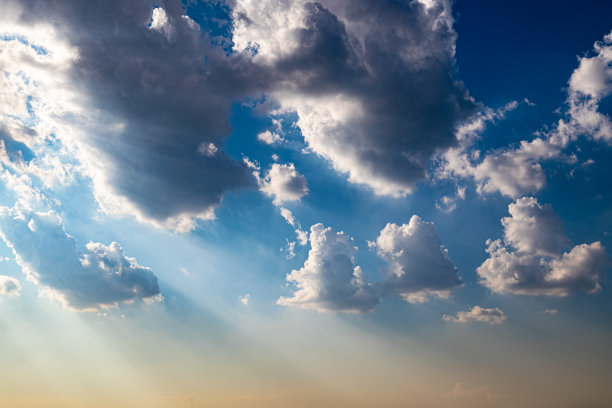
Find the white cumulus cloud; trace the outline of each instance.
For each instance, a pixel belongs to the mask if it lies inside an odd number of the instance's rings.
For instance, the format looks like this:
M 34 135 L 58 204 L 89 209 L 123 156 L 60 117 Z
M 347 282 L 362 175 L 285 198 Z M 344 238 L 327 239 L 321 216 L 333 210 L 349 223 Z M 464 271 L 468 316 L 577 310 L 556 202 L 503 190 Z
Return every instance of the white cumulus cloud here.
M 293 163 L 283 164 L 277 163 L 273 163 L 265 175 L 260 181 L 260 190 L 272 198 L 275 205 L 280 205 L 286 202 L 299 200 L 308 193 L 308 187 L 304 176 L 297 172 Z
M 370 246 L 376 248 L 378 256 L 385 260 L 389 264 L 385 271 L 386 276 L 382 290 L 384 294 L 392 294 L 400 296 L 410 302 L 425 302 L 430 296 L 447 297 L 451 290 L 462 285 L 457 269 L 451 261 L 435 230 L 433 223 L 425 222 L 419 217 L 414 214 L 408 224 L 399 225 L 388 223 L 380 233 L 375 242 L 371 242 Z
M 319 223 L 311 226 L 309 239 L 311 246 L 308 257 L 301 269 L 292 271 L 287 277 L 287 281 L 295 284 L 295 289 L 290 297 L 281 297 L 278 301 L 279 305 L 313 309 L 322 312 L 347 312 L 358 313 L 373 309 L 378 302 L 378 297 L 372 284 L 367 283 L 360 267 L 354 265 L 354 257 L 357 250 L 352 244 L 348 235 L 342 232 L 336 232 L 330 228 L 325 228 L 323 224 Z
M 486 251 L 489 257 L 476 269 L 482 283 L 494 292 L 533 295 L 565 296 L 581 289 L 593 294 L 601 289 L 600 282 L 610 261 L 605 249 L 600 242 L 576 245 L 567 252 L 562 252 L 571 246 L 569 240 L 563 231 L 559 218 L 548 205 L 540 205 L 534 197 L 524 197 L 509 205 L 510 216 L 501 220 L 504 230 L 504 240 L 488 240 Z

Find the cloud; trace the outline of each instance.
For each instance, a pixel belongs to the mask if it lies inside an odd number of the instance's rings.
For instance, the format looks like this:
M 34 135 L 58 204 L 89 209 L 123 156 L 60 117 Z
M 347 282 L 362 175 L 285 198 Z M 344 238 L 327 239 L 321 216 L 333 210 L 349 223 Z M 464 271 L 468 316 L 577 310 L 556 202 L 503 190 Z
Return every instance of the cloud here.
M 44 293 L 59 300 L 68 308 L 78 310 L 92 310 L 114 306 L 121 302 L 130 302 L 137 299 L 151 299 L 159 295 L 160 291 L 157 278 L 150 269 L 139 265 L 134 258 L 126 257 L 121 246 L 115 241 L 108 246 L 93 242 L 87 243 L 85 252 L 79 252 L 74 238 L 66 233 L 60 217 L 54 211 L 38 212 L 31 209 L 22 201 L 12 208 L 0 207 L 0 223 L 1 237 L 13 252 L 17 262 L 29 279 L 42 287 Z
M 295 228 L 295 230 L 297 241 L 301 246 L 305 246 L 308 242 L 308 232 L 303 230 L 299 221 L 295 219 L 293 213 L 289 210 L 283 207 L 280 207 L 280 211 L 282 216 L 291 226 Z M 288 242 L 288 249 L 290 253 L 292 253 L 295 245 L 295 241 L 292 246 L 291 242 Z
M 360 267 L 354 265 L 354 257 L 357 250 L 351 243 L 348 235 L 342 232 L 336 232 L 330 228 L 325 228 L 323 224 L 319 223 L 311 226 L 309 239 L 311 246 L 308 257 L 301 269 L 292 271 L 285 279 L 295 285 L 295 289 L 291 297 L 282 297 L 276 301 L 279 305 L 312 309 L 322 312 L 345 312 L 356 313 L 368 311 L 374 308 L 378 301 L 378 297 L 372 284 L 367 283 Z
M 445 213 L 450 213 L 456 209 L 457 203 L 460 200 L 464 200 L 465 196 L 466 188 L 457 186 L 455 194 L 452 196 L 442 196 L 440 200 L 435 203 L 436 208 Z
M 494 292 L 530 295 L 564 296 L 582 289 L 593 294 L 601 289 L 600 282 L 610 261 L 605 249 L 600 242 L 577 245 L 567 252 L 562 252 L 570 246 L 570 241 L 563 232 L 561 222 L 549 205 L 540 205 L 534 197 L 524 197 L 509 205 L 510 216 L 502 219 L 504 230 L 504 240 L 488 240 L 486 252 L 490 256 L 476 269 L 482 283 Z
M 544 160 L 563 160 L 569 162 L 575 162 L 575 157 L 561 154 L 564 146 L 554 139 L 538 137 L 530 141 L 523 140 L 518 145 L 489 151 L 484 154 L 474 147 L 489 123 L 494 123 L 505 118 L 508 113 L 516 109 L 519 105 L 518 101 L 513 101 L 498 109 L 486 108 L 472 117 L 457 129 L 456 135 L 459 142 L 458 146 L 449 149 L 439 156 L 438 166 L 434 172 L 434 176 L 441 179 L 454 178 L 469 178 L 475 180 L 477 192 L 481 195 L 495 193 L 499 193 L 509 197 L 516 198 L 526 193 L 532 193 L 541 190 L 547 181 L 540 162 Z M 451 198 L 445 197 L 451 204 L 451 209 L 454 202 Z M 528 100 L 523 100 L 523 104 L 532 105 Z M 445 208 L 444 197 L 440 208 Z
M 557 309 L 546 309 L 539 312 L 542 314 L 555 315 L 559 312 L 558 311 Z
M 383 284 L 383 293 L 398 295 L 410 302 L 425 302 L 430 296 L 447 297 L 451 290 L 462 285 L 457 269 L 449 259 L 448 252 L 441 243 L 432 223 L 422 221 L 420 217 L 413 215 L 408 224 L 398 225 L 389 223 L 383 228 L 375 242 L 371 242 L 369 246 L 377 248 L 377 254 L 389 264 L 385 270 L 386 278 Z
M 479 306 L 474 306 L 470 311 L 460 311 L 455 315 L 457 316 L 445 315 L 441 318 L 446 321 L 464 323 L 474 321 L 490 324 L 500 324 L 507 319 L 503 311 L 498 308 L 483 308 Z
M 223 140 L 230 132 L 228 113 L 232 102 L 245 97 L 253 81 L 244 80 L 249 64 L 240 56 L 227 56 L 223 49 L 214 45 L 192 20 L 184 15 L 179 1 L 167 1 L 163 8 L 153 8 L 151 3 L 143 0 L 96 2 L 65 1 L 53 7 L 44 1 L 32 0 L 13 5 L 23 10 L 21 16 L 8 18 L 17 32 L 31 42 L 44 37 L 38 33 L 45 29 L 54 33 L 55 41 L 44 43 L 49 50 L 63 47 L 72 51 L 71 57 L 64 59 L 60 70 L 50 63 L 36 64 L 22 56 L 21 69 L 33 84 L 42 84 L 31 110 L 43 135 L 53 134 L 76 155 L 82 170 L 92 179 L 96 198 L 106 212 L 118 215 L 134 215 L 141 221 L 179 230 L 192 229 L 196 218 L 209 219 L 227 191 L 252 186 L 253 182 L 246 167 L 228 157 L 223 150 Z M 214 146 L 215 150 L 202 153 L 200 146 Z M 56 97 L 69 103 L 53 103 Z
M 257 139 L 262 142 L 269 145 L 281 143 L 285 140 L 280 136 L 280 135 L 275 132 L 271 132 L 270 130 L 265 130 L 267 131 L 262 132 L 257 135 Z
M 369 186 L 378 194 L 396 196 L 406 195 L 418 180 L 424 179 L 426 166 L 433 153 L 456 144 L 454 128 L 474 111 L 475 105 L 460 82 L 453 77 L 456 70 L 454 55 L 456 34 L 452 28 L 452 17 L 449 3 L 445 1 L 433 2 L 430 8 L 418 2 L 402 3 L 387 1 L 324 1 L 317 3 L 302 1 L 261 1 L 256 3 L 244 0 L 235 0 L 232 8 L 234 52 L 254 51 L 253 63 L 277 79 L 269 88 L 268 94 L 279 106 L 278 111 L 295 112 L 298 116 L 297 124 L 309 149 L 329 161 L 338 172 L 348 175 L 349 181 Z
M 284 164 L 274 163 L 260 181 L 260 190 L 270 197 L 273 197 L 273 203 L 278 206 L 286 202 L 299 200 L 308 193 L 308 188 L 305 177 L 297 172 L 293 163 Z
M 0 296 L 19 296 L 21 290 L 21 286 L 18 280 L 12 277 L 4 275 L 0 275 Z
M 568 82 L 569 87 L 567 101 L 568 107 L 567 118 L 559 121 L 554 136 L 566 143 L 570 140 L 574 140 L 581 135 L 594 140 L 612 144 L 612 123 L 609 117 L 599 111 L 599 105 L 602 100 L 612 94 L 612 32 L 604 37 L 602 41 L 595 42 L 592 55 L 579 58 L 579 65 L 572 74 Z

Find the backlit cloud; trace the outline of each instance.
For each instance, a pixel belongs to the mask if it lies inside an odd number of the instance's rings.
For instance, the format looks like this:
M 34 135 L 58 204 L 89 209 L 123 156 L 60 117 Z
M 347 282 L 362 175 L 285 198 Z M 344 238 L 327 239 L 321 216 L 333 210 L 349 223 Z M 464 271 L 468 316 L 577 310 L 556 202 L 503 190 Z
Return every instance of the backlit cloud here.
M 89 242 L 84 251 L 79 251 L 74 238 L 67 234 L 63 226 L 61 218 L 54 211 L 36 212 L 23 203 L 18 203 L 14 208 L 0 207 L 0 223 L 1 237 L 13 252 L 17 262 L 30 280 L 41 286 L 41 291 L 51 297 L 59 299 L 67 308 L 78 310 L 91 310 L 114 306 L 121 302 L 128 302 L 138 299 L 151 299 L 159 295 L 160 291 L 157 278 L 150 269 L 139 265 L 134 258 L 127 257 L 118 243 L 114 242 L 107 246 L 100 243 Z
M 447 315 L 443 315 L 443 320 L 452 322 L 465 323 L 474 321 L 491 324 L 500 324 L 507 319 L 503 311 L 498 308 L 483 308 L 479 306 L 474 306 L 470 311 L 459 311 L 455 316 Z
M 378 297 L 375 289 L 372 284 L 367 283 L 360 267 L 354 265 L 354 257 L 357 250 L 352 244 L 348 235 L 342 232 L 336 232 L 320 223 L 311 226 L 309 240 L 311 247 L 306 261 L 301 269 L 292 271 L 287 277 L 288 282 L 295 284 L 295 290 L 291 297 L 281 297 L 278 301 L 279 305 L 313 309 L 322 312 L 350 312 L 357 313 L 371 310 L 378 302 Z
M 432 223 L 424 222 L 420 217 L 413 215 L 408 224 L 399 225 L 388 223 L 380 233 L 375 242 L 371 242 L 370 246 L 376 248 L 378 256 L 385 260 L 389 264 L 385 271 L 386 278 L 383 284 L 383 293 L 397 295 L 411 302 L 425 302 L 430 296 L 447 297 L 451 290 L 462 285 L 457 269 L 450 260 L 447 250 L 441 243 Z
M 565 296 L 580 289 L 593 294 L 601 289 L 601 280 L 610 261 L 605 249 L 600 242 L 577 245 L 565 252 L 570 245 L 569 240 L 562 230 L 561 222 L 550 206 L 540 205 L 534 197 L 524 197 L 509 205 L 510 216 L 502 219 L 504 230 L 504 240 L 488 240 L 486 251 L 490 257 L 476 269 L 482 283 L 494 292 L 533 295 Z

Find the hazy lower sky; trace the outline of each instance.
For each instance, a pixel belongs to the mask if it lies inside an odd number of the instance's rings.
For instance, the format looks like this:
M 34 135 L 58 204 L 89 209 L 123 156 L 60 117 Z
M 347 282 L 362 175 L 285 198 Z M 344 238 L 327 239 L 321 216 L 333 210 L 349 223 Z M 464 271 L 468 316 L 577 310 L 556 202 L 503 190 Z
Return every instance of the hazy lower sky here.
M 612 237 L 612 118 L 612 3 L 604 1 L 348 0 L 80 1 L 0 0 L 0 406 L 26 407 L 457 408 L 604 408 L 612 398 L 612 299 L 610 284 Z

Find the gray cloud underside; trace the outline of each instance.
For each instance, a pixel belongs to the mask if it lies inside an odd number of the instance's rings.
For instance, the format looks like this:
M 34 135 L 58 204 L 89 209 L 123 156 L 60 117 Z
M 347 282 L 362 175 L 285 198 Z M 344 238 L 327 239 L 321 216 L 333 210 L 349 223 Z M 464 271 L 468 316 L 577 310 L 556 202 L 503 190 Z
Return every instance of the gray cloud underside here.
M 458 124 L 474 111 L 476 106 L 455 76 L 454 46 L 456 34 L 446 19 L 447 8 L 440 4 L 428 9 L 418 2 L 323 1 L 319 3 L 297 3 L 287 11 L 280 11 L 268 0 L 263 7 L 270 7 L 269 14 L 300 13 L 302 25 L 289 32 L 296 44 L 290 51 L 270 59 L 253 60 L 273 70 L 279 81 L 271 86 L 272 93 L 285 108 L 297 111 L 300 118 L 298 122 L 307 143 L 312 150 L 331 161 L 336 169 L 349 175 L 349 181 L 368 185 L 380 194 L 401 195 L 410 191 L 416 181 L 424 178 L 427 164 L 433 153 L 456 144 L 454 130 Z M 249 7 L 236 0 L 242 12 L 238 17 L 248 20 Z M 258 22 L 239 22 L 244 34 Z M 344 101 L 350 106 L 345 109 L 340 106 Z M 265 43 L 260 52 L 265 55 Z M 328 99 L 338 98 L 337 103 Z
M 89 310 L 101 307 L 113 306 L 119 302 L 123 302 L 154 297 L 160 293 L 157 278 L 150 269 L 137 264 L 136 260 L 125 256 L 120 245 L 114 242 L 109 246 L 92 242 L 87 245 L 85 252 L 79 252 L 74 238 L 67 234 L 59 217 L 55 212 L 37 212 L 21 204 L 11 209 L 4 207 L 0 208 L 0 223 L 1 237 L 13 251 L 17 261 L 29 278 L 41 286 L 48 294 L 61 300 L 67 307 L 78 310 Z
M 179 215 L 195 216 L 214 209 L 228 190 L 256 186 L 246 167 L 223 154 L 223 139 L 230 134 L 229 115 L 231 103 L 267 94 L 285 104 L 282 94 L 313 101 L 335 95 L 360 104 L 362 115 L 344 118 L 335 128 L 323 128 L 323 139 L 315 140 L 309 127 L 321 125 L 321 117 L 301 118 L 302 131 L 309 146 L 350 176 L 349 180 L 370 185 L 379 193 L 395 195 L 407 193 L 416 181 L 423 178 L 430 155 L 455 144 L 454 127 L 474 110 L 475 105 L 455 77 L 454 43 L 456 34 L 444 16 L 449 10 L 442 4 L 428 10 L 419 2 L 351 2 L 295 3 L 303 15 L 302 26 L 294 31 L 297 46 L 271 63 L 260 63 L 251 50 L 228 53 L 210 39 L 210 35 L 185 16 L 179 1 L 163 1 L 164 20 L 151 25 L 153 5 L 143 0 L 92 2 L 66 1 L 55 3 L 30 0 L 21 2 L 23 24 L 51 23 L 78 52 L 78 57 L 70 71 L 71 82 L 82 96 L 88 117 L 72 117 L 69 111 L 64 119 L 80 124 L 84 133 L 77 142 L 88 155 L 90 167 L 103 173 L 104 187 L 97 195 L 113 194 L 127 199 L 143 216 L 162 223 Z M 216 147 L 214 154 L 202 154 L 201 145 Z

